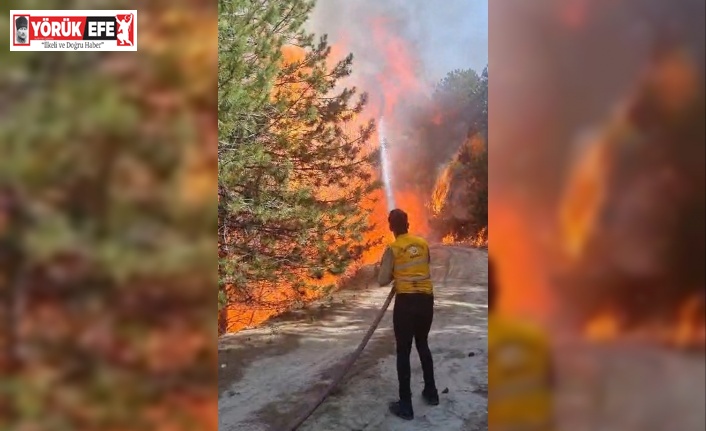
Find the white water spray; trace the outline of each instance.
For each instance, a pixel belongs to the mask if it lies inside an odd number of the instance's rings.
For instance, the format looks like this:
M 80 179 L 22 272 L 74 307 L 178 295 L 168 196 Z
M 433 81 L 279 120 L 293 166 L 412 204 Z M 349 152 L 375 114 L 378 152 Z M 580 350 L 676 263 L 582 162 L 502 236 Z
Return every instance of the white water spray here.
M 383 117 L 381 117 L 379 121 L 379 138 L 381 151 L 382 171 L 382 176 L 385 192 L 388 210 L 388 212 L 395 209 L 395 203 L 392 185 L 390 163 L 389 165 L 388 144 L 385 133 Z

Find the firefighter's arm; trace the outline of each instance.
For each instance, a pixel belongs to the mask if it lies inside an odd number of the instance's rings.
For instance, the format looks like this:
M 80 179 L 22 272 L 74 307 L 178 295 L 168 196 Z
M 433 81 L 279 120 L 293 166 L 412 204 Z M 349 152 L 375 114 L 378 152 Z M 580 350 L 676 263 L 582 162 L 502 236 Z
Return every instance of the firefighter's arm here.
M 389 285 L 393 281 L 393 277 L 394 257 L 391 249 L 388 247 L 385 251 L 382 258 L 378 275 L 378 282 L 381 287 Z

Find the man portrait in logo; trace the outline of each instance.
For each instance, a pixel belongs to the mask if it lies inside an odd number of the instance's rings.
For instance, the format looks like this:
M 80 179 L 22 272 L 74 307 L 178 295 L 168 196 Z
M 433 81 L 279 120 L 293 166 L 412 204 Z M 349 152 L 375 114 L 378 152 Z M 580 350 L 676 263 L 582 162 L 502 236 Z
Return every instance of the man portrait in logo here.
M 24 16 L 20 16 L 15 19 L 15 30 L 16 28 L 15 37 L 15 44 L 29 44 L 29 35 L 28 30 L 29 22 L 28 17 Z

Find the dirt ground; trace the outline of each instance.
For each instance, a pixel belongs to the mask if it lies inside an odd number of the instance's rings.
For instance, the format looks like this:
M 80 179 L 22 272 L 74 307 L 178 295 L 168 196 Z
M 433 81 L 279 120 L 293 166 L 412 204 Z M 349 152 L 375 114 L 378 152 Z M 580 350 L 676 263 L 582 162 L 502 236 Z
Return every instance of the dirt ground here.
M 430 341 L 441 400 L 440 406 L 428 407 L 419 398 L 423 383 L 420 364 L 414 349 L 412 355 L 412 387 L 414 395 L 415 420 L 409 423 L 387 413 L 387 402 L 396 399 L 397 386 L 391 316 L 392 304 L 363 353 L 342 383 L 299 430 L 306 431 L 349 431 L 353 430 L 408 431 L 426 430 L 469 431 L 487 430 L 487 251 L 448 246 L 434 248 L 432 253 L 436 300 L 435 317 L 430 336 Z M 329 382 L 332 374 L 357 346 L 387 296 L 389 289 L 376 287 L 370 274 L 359 283 L 303 310 L 287 313 L 258 328 L 222 337 L 219 347 L 219 430 L 224 431 L 278 431 L 284 429 L 301 411 L 313 402 Z

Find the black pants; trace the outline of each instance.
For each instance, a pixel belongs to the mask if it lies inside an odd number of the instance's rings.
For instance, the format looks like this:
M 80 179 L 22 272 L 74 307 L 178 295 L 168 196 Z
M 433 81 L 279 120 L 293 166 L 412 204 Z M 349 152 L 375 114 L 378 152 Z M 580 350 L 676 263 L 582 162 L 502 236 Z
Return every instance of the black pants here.
M 397 367 L 399 386 L 399 397 L 402 402 L 411 402 L 411 394 L 410 381 L 411 377 L 410 356 L 413 339 L 419 355 L 423 371 L 425 391 L 436 393 L 432 357 L 428 343 L 428 336 L 433 319 L 434 297 L 428 294 L 397 294 L 393 314 L 393 323 L 396 341 L 397 357 Z

